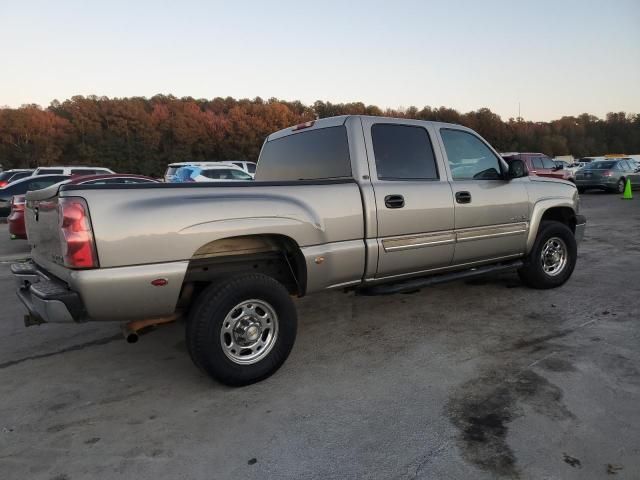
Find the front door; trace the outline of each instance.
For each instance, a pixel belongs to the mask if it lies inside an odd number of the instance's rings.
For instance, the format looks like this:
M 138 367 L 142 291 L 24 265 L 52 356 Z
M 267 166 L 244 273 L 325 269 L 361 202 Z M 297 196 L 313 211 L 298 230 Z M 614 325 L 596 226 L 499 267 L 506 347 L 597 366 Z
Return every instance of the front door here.
M 377 238 L 379 252 L 376 279 L 432 270 L 449 266 L 452 260 L 455 246 L 453 199 L 442 158 L 437 158 L 434 151 L 433 129 L 422 124 L 390 119 L 378 120 L 371 118 L 363 118 L 363 125 L 377 210 L 378 233 Z
M 439 128 L 444 153 L 448 161 L 455 208 L 455 222 L 456 244 L 453 262 L 454 265 L 518 257 L 524 253 L 529 219 L 529 206 L 527 190 L 525 184 L 526 178 L 508 180 L 504 178 L 504 169 L 496 153 L 479 137 L 470 131 L 452 128 Z

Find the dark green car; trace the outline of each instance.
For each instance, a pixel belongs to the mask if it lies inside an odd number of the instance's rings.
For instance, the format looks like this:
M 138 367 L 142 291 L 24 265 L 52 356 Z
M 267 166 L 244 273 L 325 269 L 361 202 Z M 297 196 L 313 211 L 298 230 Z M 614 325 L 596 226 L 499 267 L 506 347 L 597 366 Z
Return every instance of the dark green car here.
M 580 170 L 576 172 L 575 178 L 575 182 L 579 192 L 582 193 L 588 189 L 602 189 L 613 192 L 623 193 L 627 179 L 631 180 L 633 188 L 637 188 L 640 181 L 640 172 L 636 163 L 630 159 L 612 159 L 592 162 Z

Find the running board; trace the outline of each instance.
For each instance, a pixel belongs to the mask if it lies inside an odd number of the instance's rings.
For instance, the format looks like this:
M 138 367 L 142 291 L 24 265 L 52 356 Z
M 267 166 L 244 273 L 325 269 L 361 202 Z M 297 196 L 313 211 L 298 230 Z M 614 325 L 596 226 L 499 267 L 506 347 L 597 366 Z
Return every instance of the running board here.
M 388 283 L 360 288 L 356 290 L 356 294 L 369 296 L 378 295 L 387 295 L 399 293 L 415 291 L 428 286 L 454 281 L 468 279 L 515 269 L 519 268 L 523 266 L 523 260 L 510 261 L 512 262 L 477 267 L 470 269 L 461 271 L 408 279 L 392 283 Z

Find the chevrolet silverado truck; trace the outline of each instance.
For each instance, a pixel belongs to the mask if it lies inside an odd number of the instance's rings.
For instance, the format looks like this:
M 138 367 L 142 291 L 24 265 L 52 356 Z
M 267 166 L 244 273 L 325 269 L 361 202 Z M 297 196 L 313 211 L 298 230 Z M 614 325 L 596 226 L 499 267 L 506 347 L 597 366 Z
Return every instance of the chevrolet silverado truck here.
M 193 362 L 210 376 L 228 385 L 243 385 L 262 380 L 277 370 L 287 358 L 296 338 L 297 316 L 293 298 L 337 288 L 369 295 L 413 291 L 428 285 L 511 269 L 517 270 L 523 284 L 540 289 L 559 287 L 571 277 L 586 221 L 579 213 L 579 197 L 575 186 L 568 182 L 529 175 L 519 158 L 508 163 L 474 131 L 459 125 L 383 117 L 343 116 L 307 122 L 269 135 L 261 149 L 255 181 L 229 183 L 78 185 L 55 186 L 27 194 L 26 222 L 32 261 L 11 266 L 18 283 L 18 294 L 27 309 L 26 325 L 54 322 L 121 321 L 132 340 L 140 328 L 186 317 L 186 343 Z

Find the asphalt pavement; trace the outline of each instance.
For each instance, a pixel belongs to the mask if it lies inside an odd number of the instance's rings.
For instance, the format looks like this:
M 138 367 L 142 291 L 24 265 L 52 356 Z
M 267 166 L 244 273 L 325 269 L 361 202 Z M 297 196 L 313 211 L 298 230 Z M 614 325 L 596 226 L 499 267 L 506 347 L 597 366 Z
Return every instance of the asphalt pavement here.
M 263 382 L 234 390 L 210 380 L 191 364 L 185 347 L 183 323 L 164 326 L 142 337 L 137 344 L 125 344 L 117 323 L 23 327 L 23 313 L 9 271 L 10 259 L 27 256 L 26 242 L 8 240 L 6 225 L 0 225 L 0 472 L 2 480 L 157 479 L 490 479 L 494 478 L 553 479 L 640 479 L 640 198 L 625 202 L 614 194 L 586 193 L 582 199 L 582 211 L 589 221 L 573 278 L 559 290 L 537 291 L 523 287 L 514 273 L 468 282 L 455 282 L 408 295 L 360 297 L 335 291 L 298 300 L 299 334 L 291 356 L 278 373 Z

